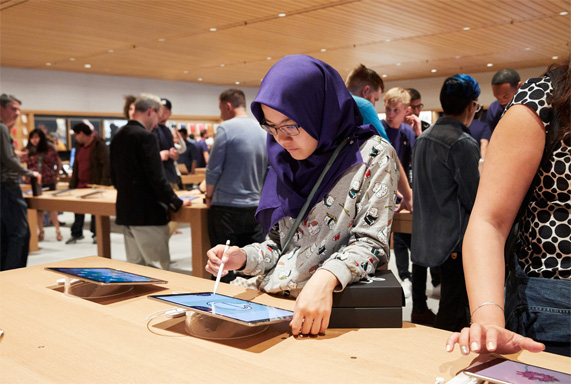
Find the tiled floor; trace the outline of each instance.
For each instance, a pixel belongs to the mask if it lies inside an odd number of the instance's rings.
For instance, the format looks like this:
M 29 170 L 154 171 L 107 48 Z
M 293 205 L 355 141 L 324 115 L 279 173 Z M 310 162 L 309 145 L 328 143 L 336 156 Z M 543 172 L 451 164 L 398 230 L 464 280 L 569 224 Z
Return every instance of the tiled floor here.
M 89 231 L 90 215 L 86 215 L 84 230 L 84 239 L 79 241 L 75 244 L 66 245 L 65 241 L 70 237 L 70 228 L 75 216 L 71 213 L 62 213 L 58 219 L 66 225 L 60 229 L 64 238 L 61 242 L 56 241 L 54 227 L 45 227 L 45 240 L 39 243 L 40 250 L 29 254 L 28 261 L 28 266 L 37 265 L 95 255 L 97 251 L 97 245 L 93 244 Z M 170 270 L 178 273 L 191 274 L 191 256 L 190 225 L 185 223 L 179 223 L 179 230 L 183 233 L 172 236 L 170 242 L 171 263 Z M 123 237 L 119 227 L 114 224 L 114 218 L 111 218 L 111 252 L 113 259 L 126 261 Z M 436 314 L 438 307 L 438 300 L 430 297 L 432 286 L 428 282 L 428 306 Z M 403 310 L 403 320 L 409 321 L 412 308 L 412 301 L 409 297 L 406 301 L 406 306 Z M 394 257 L 391 250 L 391 259 L 388 268 L 396 274 L 396 268 Z

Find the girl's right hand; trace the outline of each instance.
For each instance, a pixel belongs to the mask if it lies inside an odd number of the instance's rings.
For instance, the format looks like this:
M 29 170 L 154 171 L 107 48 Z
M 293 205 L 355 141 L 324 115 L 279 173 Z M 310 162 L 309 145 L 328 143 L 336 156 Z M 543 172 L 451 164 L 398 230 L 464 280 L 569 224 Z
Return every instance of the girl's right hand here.
M 214 247 L 207 252 L 208 261 L 205 270 L 215 276 L 217 276 L 219 268 L 221 263 L 224 262 L 224 269 L 221 276 L 224 276 L 231 270 L 239 269 L 246 264 L 246 252 L 240 248 L 236 246 L 229 247 L 226 253 L 223 256 L 225 245 L 221 244 Z
M 527 350 L 531 352 L 540 352 L 545 349 L 545 345 L 506 329 L 497 325 L 486 325 L 475 322 L 470 327 L 463 328 L 460 333 L 456 332 L 449 337 L 446 346 L 447 352 L 452 352 L 456 343 L 459 344 L 462 354 L 467 355 L 471 351 L 477 353 L 489 353 L 510 354 L 519 352 L 521 350 Z

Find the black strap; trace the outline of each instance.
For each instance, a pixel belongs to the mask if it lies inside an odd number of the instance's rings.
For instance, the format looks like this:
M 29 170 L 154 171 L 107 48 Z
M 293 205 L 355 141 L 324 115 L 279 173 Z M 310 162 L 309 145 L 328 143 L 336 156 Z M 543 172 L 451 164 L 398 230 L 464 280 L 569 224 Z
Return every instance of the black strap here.
M 281 248 L 281 254 L 286 249 L 293 236 L 305 214 L 317 190 L 323 179 L 335 160 L 341 150 L 347 143 L 349 139 L 345 138 L 335 150 L 322 172 L 319 177 L 311 191 L 306 201 L 302 207 L 287 236 L 283 246 Z

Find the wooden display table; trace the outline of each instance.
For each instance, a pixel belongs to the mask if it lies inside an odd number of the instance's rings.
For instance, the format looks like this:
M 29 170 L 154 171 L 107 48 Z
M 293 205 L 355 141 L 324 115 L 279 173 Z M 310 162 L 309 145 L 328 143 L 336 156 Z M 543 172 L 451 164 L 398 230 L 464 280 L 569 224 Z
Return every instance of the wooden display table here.
M 111 259 L 110 232 L 110 224 L 109 217 L 116 215 L 115 207 L 116 195 L 116 189 L 74 189 L 65 194 L 56 195 L 52 192 L 47 192 L 37 197 L 24 195 L 29 208 L 28 213 L 30 228 L 36 228 L 36 224 L 32 222 L 37 210 L 50 210 L 89 214 L 95 215 L 98 255 Z M 206 263 L 206 252 L 210 247 L 207 229 L 207 209 L 202 195 L 192 201 L 192 207 L 182 207 L 177 213 L 171 213 L 171 220 L 190 223 L 192 243 L 192 276 L 205 277 L 211 276 L 204 270 Z M 86 198 L 79 197 L 95 191 L 100 191 L 100 194 Z M 30 247 L 33 249 L 33 242 Z M 37 235 L 35 238 L 37 243 Z
M 6 333 L 0 340 L 0 376 L 3 383 L 205 383 L 383 383 L 434 383 L 436 377 L 450 379 L 472 362 L 476 355 L 462 356 L 457 348 L 453 353 L 445 353 L 445 341 L 450 333 L 405 322 L 403 328 L 371 329 L 330 329 L 318 337 L 293 338 L 286 323 L 273 326 L 257 336 L 226 341 L 203 340 L 187 335 L 184 329 L 184 317 L 172 318 L 163 317 L 148 322 L 147 317 L 157 311 L 170 309 L 168 305 L 150 300 L 145 296 L 159 293 L 212 291 L 214 282 L 172 272 L 96 257 L 90 257 L 48 264 L 63 267 L 111 267 L 167 280 L 168 285 L 140 286 L 123 295 L 105 299 L 85 299 L 69 297 L 62 293 L 63 287 L 55 284 L 60 275 L 47 271 L 40 266 L 0 272 L 0 327 Z M 295 301 L 275 297 L 231 285 L 220 284 L 220 293 L 292 310 Z M 571 359 L 546 353 L 535 354 L 522 352 L 509 358 L 558 370 L 569 371 Z

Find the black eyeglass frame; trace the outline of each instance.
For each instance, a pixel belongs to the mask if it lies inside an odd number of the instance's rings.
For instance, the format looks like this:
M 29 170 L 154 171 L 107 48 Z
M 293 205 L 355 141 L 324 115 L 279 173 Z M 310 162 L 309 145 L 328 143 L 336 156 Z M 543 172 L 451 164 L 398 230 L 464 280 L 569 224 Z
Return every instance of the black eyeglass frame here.
M 300 134 L 299 128 L 301 128 L 302 127 L 298 124 L 289 124 L 277 127 L 272 126 L 268 124 L 266 122 L 260 123 L 261 128 L 265 131 L 275 137 L 278 133 L 278 129 L 280 131 L 286 135 L 291 136 L 295 136 Z M 288 127 L 293 130 L 295 127 L 295 133 L 291 133 L 285 130 Z

